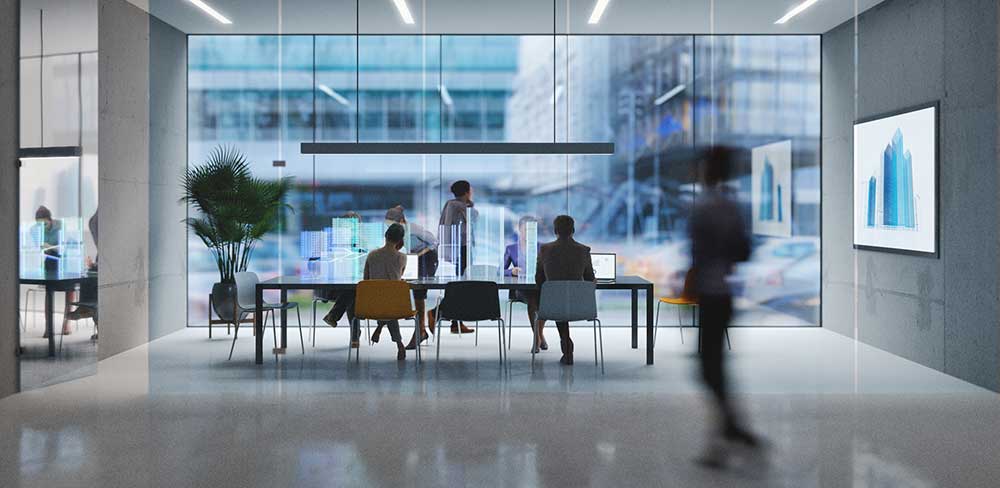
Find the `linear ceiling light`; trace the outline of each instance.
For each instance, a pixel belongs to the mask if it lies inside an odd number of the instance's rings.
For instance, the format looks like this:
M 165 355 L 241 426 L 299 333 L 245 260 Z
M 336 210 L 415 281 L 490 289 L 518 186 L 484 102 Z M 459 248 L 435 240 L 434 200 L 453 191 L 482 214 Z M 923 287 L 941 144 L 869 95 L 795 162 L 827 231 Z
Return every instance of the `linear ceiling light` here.
M 662 95 L 655 100 L 654 103 L 655 106 L 659 106 L 665 103 L 681 92 L 686 89 L 686 84 L 680 84 Z
M 232 24 L 232 21 L 223 15 L 212 7 L 207 4 L 202 0 L 187 0 L 192 4 L 199 8 L 213 18 L 219 22 L 227 25 Z
M 611 0 L 597 0 L 593 10 L 588 21 L 588 24 L 598 24 L 602 16 L 610 1 Z
M 818 2 L 818 0 L 805 0 L 800 4 L 794 7 L 790 10 L 782 17 L 775 22 L 775 24 L 784 24 L 814 4 Z
M 415 23 L 414 19 L 407 5 L 405 0 L 393 0 L 393 3 L 396 7 L 404 23 L 411 25 Z
M 325 84 L 318 84 L 317 87 L 320 91 L 332 98 L 338 103 L 344 106 L 350 106 L 350 102 L 344 97 L 340 94 Z

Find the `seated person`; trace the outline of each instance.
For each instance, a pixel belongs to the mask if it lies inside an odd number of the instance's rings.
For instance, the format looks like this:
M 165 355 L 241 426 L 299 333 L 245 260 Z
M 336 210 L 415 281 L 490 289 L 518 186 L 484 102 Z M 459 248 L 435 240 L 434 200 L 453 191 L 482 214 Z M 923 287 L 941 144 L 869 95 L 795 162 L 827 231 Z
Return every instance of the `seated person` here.
M 506 246 L 504 257 L 504 272 L 505 276 L 519 277 L 524 275 L 526 269 L 527 227 L 528 222 L 537 222 L 534 217 L 524 216 L 519 220 L 518 229 L 518 242 Z M 533 345 L 533 352 L 539 352 L 539 350 L 547 350 L 548 346 L 543 333 L 544 321 L 536 321 L 537 307 L 538 309 L 537 290 L 511 290 L 510 299 L 524 302 L 527 306 L 527 312 L 530 324 L 535 324 L 534 328 L 536 335 Z
M 590 248 L 573 240 L 575 229 L 574 219 L 567 215 L 560 215 L 554 219 L 553 225 L 557 240 L 540 246 L 536 270 L 535 282 L 540 287 L 546 280 L 561 281 L 573 280 L 596 281 L 590 254 Z M 559 359 L 561 364 L 572 365 L 574 346 L 569 334 L 569 322 L 556 322 L 557 328 L 560 338 L 563 356 Z
M 387 224 L 397 223 L 409 227 L 410 241 L 409 252 L 418 255 L 418 278 L 427 278 L 435 276 L 439 264 L 437 248 L 438 242 L 434 235 L 416 223 L 408 223 L 404 213 L 404 209 L 400 204 L 386 211 L 385 219 Z M 412 293 L 420 332 L 419 342 L 415 331 L 406 347 L 409 351 L 415 349 L 418 343 L 422 343 L 429 338 L 425 324 L 429 324 L 425 316 L 428 291 L 424 289 L 420 290 L 414 289 Z M 432 334 L 434 325 L 431 321 L 430 326 Z M 375 338 L 381 330 L 376 329 Z
M 405 230 L 401 224 L 391 224 L 385 233 L 385 245 L 368 253 L 364 269 L 364 280 L 378 279 L 383 280 L 400 280 L 405 270 L 407 260 L 405 255 L 399 251 L 403 246 Z M 401 338 L 398 320 L 379 321 L 379 326 L 386 326 L 394 343 L 396 343 L 398 349 L 397 360 L 404 360 L 406 356 L 406 350 Z M 377 337 L 373 337 L 373 341 L 377 342 Z

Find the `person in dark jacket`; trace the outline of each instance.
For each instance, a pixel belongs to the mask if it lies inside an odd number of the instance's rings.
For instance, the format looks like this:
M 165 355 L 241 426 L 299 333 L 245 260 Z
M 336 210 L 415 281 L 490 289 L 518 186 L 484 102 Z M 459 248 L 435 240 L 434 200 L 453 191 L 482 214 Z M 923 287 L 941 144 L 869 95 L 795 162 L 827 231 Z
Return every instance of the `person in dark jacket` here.
M 546 280 L 561 281 L 573 280 L 590 281 L 595 281 L 595 275 L 590 255 L 590 248 L 574 240 L 575 226 L 574 220 L 569 215 L 560 215 L 555 218 L 553 224 L 554 230 L 557 237 L 556 241 L 545 244 L 540 247 L 535 276 L 536 284 L 540 287 Z M 574 344 L 570 338 L 568 322 L 556 322 L 563 355 L 560 359 L 560 363 L 567 365 L 573 365 Z
M 442 210 L 439 222 L 439 241 L 441 246 L 440 257 L 445 260 L 458 266 L 457 272 L 460 276 L 465 274 L 469 256 L 468 248 L 472 240 L 470 224 L 478 215 L 473 202 L 473 190 L 471 184 L 465 180 L 458 180 L 453 183 L 450 188 L 454 198 L 446 202 Z M 474 332 L 474 330 L 457 321 L 453 321 L 451 325 L 451 334 L 462 334 Z M 431 324 L 435 323 L 437 311 L 432 309 L 428 314 L 428 320 Z M 431 333 L 435 333 L 435 329 L 431 328 Z M 452 232 L 458 234 L 453 237 Z
M 729 179 L 734 152 L 729 148 L 717 147 L 706 151 L 702 165 L 703 191 L 698 197 L 689 222 L 689 235 L 691 244 L 693 288 L 699 304 L 699 319 L 701 339 L 700 363 L 702 379 L 711 393 L 719 421 L 717 429 L 711 436 L 708 449 L 698 461 L 711 468 L 725 467 L 728 444 L 735 443 L 757 449 L 761 442 L 746 427 L 729 393 L 724 362 L 723 347 L 724 335 L 733 314 L 733 300 L 728 278 L 736 263 L 749 260 L 751 245 L 740 207 L 727 190 L 725 184 Z

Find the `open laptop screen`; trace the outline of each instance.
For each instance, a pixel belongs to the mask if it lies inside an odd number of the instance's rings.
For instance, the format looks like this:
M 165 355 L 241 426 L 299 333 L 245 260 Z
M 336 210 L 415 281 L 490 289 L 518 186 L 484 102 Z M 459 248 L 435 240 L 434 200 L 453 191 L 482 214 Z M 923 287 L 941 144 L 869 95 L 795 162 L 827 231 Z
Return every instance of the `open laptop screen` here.
M 604 281 L 613 280 L 616 278 L 616 254 L 610 253 L 591 253 L 591 257 L 596 279 Z
M 406 254 L 407 260 L 405 269 L 403 274 L 402 279 L 408 281 L 417 280 L 419 277 L 419 256 L 416 254 Z

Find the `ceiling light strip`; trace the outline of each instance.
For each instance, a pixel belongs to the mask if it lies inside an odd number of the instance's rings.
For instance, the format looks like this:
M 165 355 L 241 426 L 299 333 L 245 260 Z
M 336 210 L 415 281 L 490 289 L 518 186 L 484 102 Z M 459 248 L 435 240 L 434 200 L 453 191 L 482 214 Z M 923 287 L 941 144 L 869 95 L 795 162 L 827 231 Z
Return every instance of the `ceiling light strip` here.
M 414 19 L 405 0 L 392 0 L 400 15 L 404 23 L 411 25 L 415 23 Z
M 687 88 L 685 84 L 681 84 L 665 93 L 659 97 L 654 101 L 654 105 L 659 106 L 665 103 Z
M 805 0 L 805 1 L 789 10 L 786 14 L 775 22 L 775 24 L 785 24 L 794 17 L 798 15 L 819 1 L 817 0 Z
M 611 0 L 597 0 L 593 10 L 588 21 L 588 24 L 595 24 L 599 23 L 610 1 Z
M 200 9 L 220 23 L 228 25 L 233 23 L 232 21 L 215 9 L 206 3 L 202 0 L 187 0 L 192 4 Z

